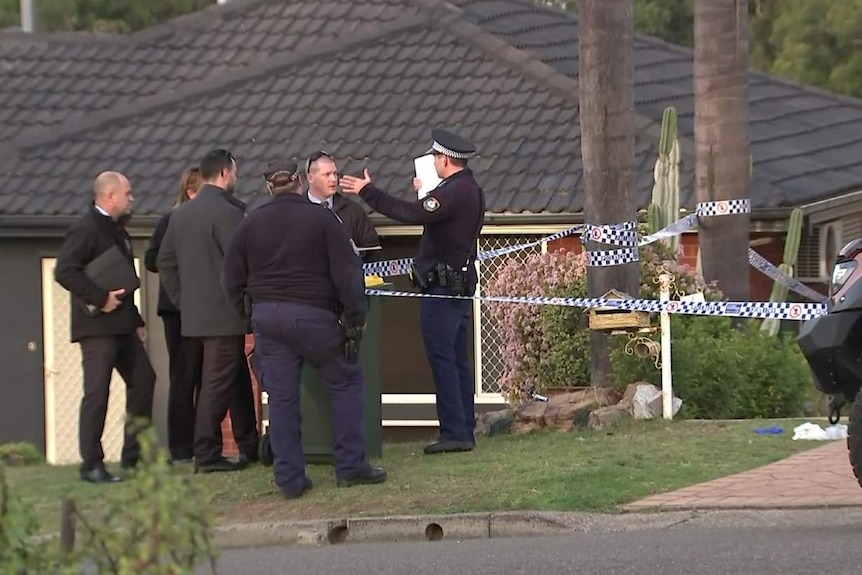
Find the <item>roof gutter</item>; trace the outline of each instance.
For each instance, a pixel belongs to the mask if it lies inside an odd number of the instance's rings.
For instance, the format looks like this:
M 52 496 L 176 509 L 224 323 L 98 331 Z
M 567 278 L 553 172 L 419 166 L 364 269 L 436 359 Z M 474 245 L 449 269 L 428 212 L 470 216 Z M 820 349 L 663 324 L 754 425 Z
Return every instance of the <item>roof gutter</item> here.
M 0 215 L 0 238 L 40 238 L 63 237 L 66 231 L 79 216 L 18 216 Z M 490 213 L 485 216 L 484 225 L 501 226 L 542 226 L 577 225 L 585 222 L 584 212 L 572 213 Z M 751 232 L 786 232 L 787 222 L 792 208 L 769 208 L 752 211 Z M 132 238 L 149 238 L 162 215 L 142 215 L 133 217 L 127 228 Z M 376 228 L 403 227 L 404 224 L 375 213 L 370 215 L 371 222 Z M 856 199 L 862 201 L 862 192 L 856 192 Z
M 818 224 L 823 222 L 840 218 L 847 215 L 848 212 L 858 211 L 862 210 L 862 190 L 856 190 L 847 193 L 802 205 L 800 207 L 811 224 Z

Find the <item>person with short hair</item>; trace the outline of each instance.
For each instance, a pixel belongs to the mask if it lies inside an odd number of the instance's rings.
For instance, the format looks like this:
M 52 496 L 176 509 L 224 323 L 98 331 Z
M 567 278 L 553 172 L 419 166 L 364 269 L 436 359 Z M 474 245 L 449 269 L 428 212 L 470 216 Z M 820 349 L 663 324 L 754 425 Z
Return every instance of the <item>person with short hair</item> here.
M 336 480 L 339 487 L 381 482 L 386 479 L 386 471 L 367 463 L 363 419 L 365 399 L 365 381 L 357 350 L 364 330 L 367 304 L 361 260 L 354 251 L 344 228 L 333 214 L 308 201 L 303 195 L 298 166 L 291 162 L 271 162 L 263 176 L 273 199 L 250 213 L 240 225 L 227 248 L 222 279 L 224 291 L 238 314 L 249 308 L 255 343 L 255 369 L 269 398 L 269 432 L 275 481 L 287 499 L 296 499 L 313 487 L 305 472 L 305 460 L 301 442 L 300 395 L 302 366 L 307 360 L 317 369 L 330 396 Z
M 425 447 L 425 454 L 470 451 L 474 448 L 475 409 L 474 405 L 475 381 L 469 359 L 468 325 L 472 303 L 469 298 L 474 295 L 478 280 L 475 264 L 478 250 L 477 241 L 483 225 L 485 208 L 485 196 L 467 163 L 475 152 L 475 146 L 464 138 L 447 130 L 438 128 L 432 131 L 432 146 L 425 154 L 433 154 L 436 171 L 442 181 L 422 199 L 410 201 L 394 197 L 373 185 L 367 168 L 362 178 L 345 175 L 341 180 L 341 188 L 348 193 L 357 194 L 375 210 L 397 221 L 424 226 L 418 254 L 410 271 L 411 282 L 425 294 L 445 296 L 440 298 L 428 297 L 420 299 L 420 326 L 427 356 L 432 370 L 436 392 L 439 438 Z M 463 300 L 446 296 L 468 296 Z M 414 188 L 422 184 L 414 180 Z
M 94 483 L 110 483 L 122 480 L 106 470 L 101 439 L 106 419 L 112 373 L 115 368 L 126 383 L 126 410 L 130 420 L 125 427 L 125 436 L 121 456 L 121 468 L 134 469 L 140 460 L 140 446 L 136 435 L 151 422 L 154 387 L 156 376 L 143 344 L 146 338 L 145 324 L 133 300 L 133 294 L 120 289 L 109 291 L 96 284 L 86 273 L 86 266 L 109 249 L 118 248 L 134 271 L 134 258 L 131 239 L 125 228 L 134 200 L 129 180 L 122 173 L 107 171 L 99 174 L 94 181 L 94 199 L 90 209 L 75 222 L 65 236 L 57 258 L 54 274 L 55 280 L 70 293 L 71 341 L 79 344 L 82 353 L 83 391 L 79 416 L 79 447 L 82 460 L 79 471 L 82 480 Z
M 337 191 L 338 179 L 338 171 L 334 158 L 328 153 L 324 151 L 317 151 L 308 157 L 306 161 L 306 177 L 308 181 L 308 188 L 306 195 L 311 202 L 318 204 L 334 212 L 345 227 L 349 237 L 360 251 L 360 255 L 364 261 L 373 261 L 380 258 L 376 255 L 380 251 L 364 250 L 360 248 L 380 248 L 380 239 L 368 216 L 358 203 Z
M 233 196 L 237 175 L 237 162 L 228 150 L 216 149 L 206 154 L 200 162 L 200 173 L 204 183 L 194 200 L 185 203 L 173 211 L 156 262 L 169 299 L 182 312 L 182 336 L 199 339 L 203 349 L 201 385 L 196 407 L 193 452 L 196 472 L 236 471 L 257 460 L 258 442 L 251 377 L 241 377 L 243 369 L 248 370 L 244 349 L 245 334 L 249 332 L 248 320 L 231 306 L 221 288 L 221 279 L 223 255 L 238 225 L 243 221 L 245 205 Z M 243 424 L 232 418 L 234 436 L 240 449 L 240 459 L 236 462 L 225 458 L 222 452 L 221 424 L 228 411 L 232 394 L 239 396 L 252 421 Z

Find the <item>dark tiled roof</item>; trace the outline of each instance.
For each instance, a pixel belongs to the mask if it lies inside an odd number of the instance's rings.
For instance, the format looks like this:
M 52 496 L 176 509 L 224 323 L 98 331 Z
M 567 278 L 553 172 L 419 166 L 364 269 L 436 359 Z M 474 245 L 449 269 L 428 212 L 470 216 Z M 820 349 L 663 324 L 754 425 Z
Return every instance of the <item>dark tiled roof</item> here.
M 749 74 L 750 116 L 750 142 L 754 163 L 752 199 L 762 206 L 795 205 L 841 192 L 858 189 L 862 183 L 862 102 L 809 87 L 795 85 L 758 72 Z M 512 45 L 532 53 L 561 73 L 573 78 L 578 77 L 578 22 L 571 15 L 555 9 L 538 6 L 530 0 L 451 0 L 464 10 L 467 18 L 488 32 L 502 38 Z M 635 39 L 635 100 L 637 114 L 659 122 L 667 105 L 677 109 L 680 136 L 694 141 L 693 51 L 638 34 Z M 693 169 L 693 148 L 683 146 L 683 162 Z
M 125 104 L 150 95 L 183 90 L 196 83 L 219 77 L 228 72 L 262 64 L 266 60 L 295 53 L 320 40 L 314 37 L 325 29 L 327 38 L 335 38 L 373 24 L 385 24 L 396 18 L 417 13 L 418 9 L 400 0 L 317 0 L 313 2 L 277 2 L 262 0 L 244 0 L 211 7 L 128 37 L 98 37 L 75 34 L 0 34 L 0 140 L 9 139 L 23 129 L 51 131 L 59 124 L 73 122 L 89 113 Z
M 488 210 L 494 212 L 580 212 L 584 202 L 577 110 L 577 22 L 569 15 L 535 6 L 528 0 L 456 0 L 464 13 L 439 0 L 246 0 L 212 8 L 122 40 L 0 39 L 0 105 L 0 157 L 5 175 L 0 192 L 0 215 L 71 215 L 86 205 L 93 176 L 102 168 L 127 172 L 136 191 L 138 214 L 160 214 L 172 203 L 180 171 L 212 146 L 229 146 L 239 158 L 244 198 L 261 192 L 259 174 L 268 159 L 281 154 L 300 156 L 320 147 L 336 155 L 341 172 L 356 172 L 367 166 L 379 185 L 411 198 L 412 158 L 426 149 L 431 126 L 448 125 L 475 141 L 481 153 L 472 164 L 488 195 Z M 862 179 L 850 153 L 839 146 L 850 141 L 850 131 L 842 127 L 818 130 L 819 114 L 832 114 L 829 124 L 862 118 L 860 103 L 752 75 L 752 137 L 756 162 L 752 198 L 755 208 L 786 206 L 851 187 Z M 693 208 L 691 53 L 654 40 L 637 37 L 636 62 L 638 205 L 644 207 L 649 201 L 661 113 L 668 104 L 679 108 L 682 134 L 682 205 Z M 38 98 L 48 102 L 42 115 L 29 107 Z M 12 54 L 25 52 L 33 59 L 25 66 Z

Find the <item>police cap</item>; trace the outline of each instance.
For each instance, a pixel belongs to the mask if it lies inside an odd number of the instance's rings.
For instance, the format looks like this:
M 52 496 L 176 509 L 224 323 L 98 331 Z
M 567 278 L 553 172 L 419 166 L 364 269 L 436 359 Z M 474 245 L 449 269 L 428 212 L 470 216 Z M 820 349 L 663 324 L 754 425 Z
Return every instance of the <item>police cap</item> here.
M 264 179 L 270 184 L 276 187 L 280 187 L 297 180 L 299 176 L 298 170 L 298 166 L 295 162 L 291 162 L 282 160 L 275 160 L 268 163 L 266 170 L 263 174 Z
M 440 128 L 436 128 L 432 130 L 432 138 L 433 142 L 431 147 L 425 154 L 440 154 L 457 159 L 468 159 L 475 153 L 476 149 L 472 143 L 464 138 L 447 130 Z

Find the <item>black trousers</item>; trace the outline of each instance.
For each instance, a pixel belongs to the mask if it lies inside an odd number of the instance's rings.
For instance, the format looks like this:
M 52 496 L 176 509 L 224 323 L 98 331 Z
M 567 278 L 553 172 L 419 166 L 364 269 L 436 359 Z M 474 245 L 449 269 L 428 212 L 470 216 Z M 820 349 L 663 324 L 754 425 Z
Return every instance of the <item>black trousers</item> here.
M 166 314 L 162 316 L 169 359 L 169 384 L 167 413 L 168 445 L 172 459 L 191 459 L 194 455 L 194 446 L 197 404 L 199 399 L 203 374 L 204 344 L 202 339 L 181 336 L 181 314 Z M 257 423 L 251 379 L 244 353 L 236 380 L 230 389 L 229 408 L 234 437 L 242 453 L 251 454 L 256 452 L 258 440 Z M 221 428 L 219 423 L 217 437 L 221 444 Z M 241 349 L 244 349 L 244 339 L 241 335 Z
M 88 471 L 104 467 L 104 454 L 101 440 L 106 418 L 112 373 L 115 368 L 126 383 L 126 411 L 129 418 L 140 419 L 150 422 L 152 417 L 153 394 L 156 376 L 145 349 L 136 333 L 123 335 L 85 338 L 79 342 L 82 353 L 82 364 L 84 379 L 84 387 L 79 416 L 79 447 L 82 460 L 81 471 Z M 127 467 L 136 465 L 140 457 L 140 449 L 135 428 L 127 424 L 121 456 L 122 465 Z
M 256 454 L 258 439 L 252 385 L 244 350 L 245 336 L 239 335 L 196 338 L 200 343 L 203 351 L 201 386 L 196 406 L 193 451 L 195 460 L 200 464 L 213 462 L 222 456 L 222 444 L 221 423 L 230 408 L 233 434 L 241 453 Z

